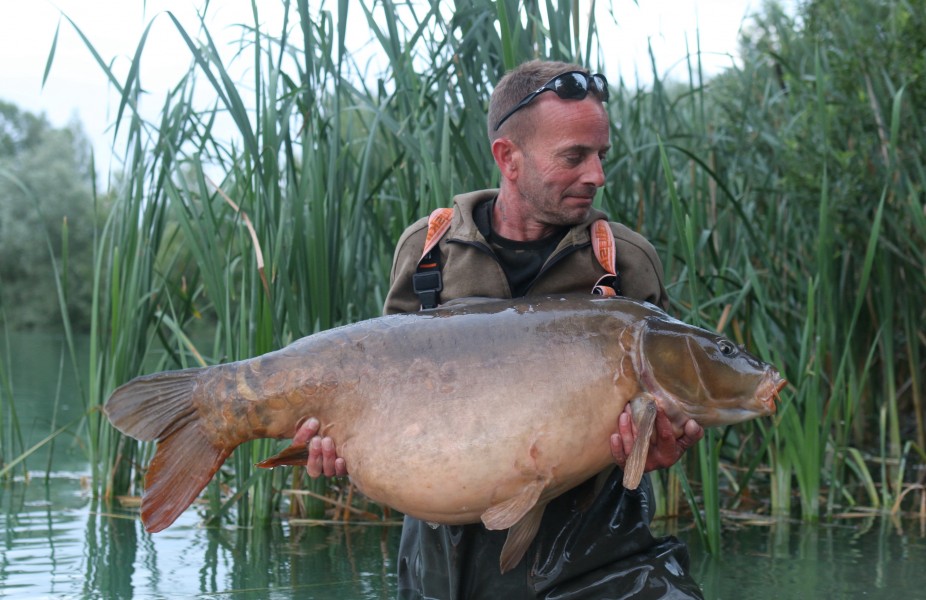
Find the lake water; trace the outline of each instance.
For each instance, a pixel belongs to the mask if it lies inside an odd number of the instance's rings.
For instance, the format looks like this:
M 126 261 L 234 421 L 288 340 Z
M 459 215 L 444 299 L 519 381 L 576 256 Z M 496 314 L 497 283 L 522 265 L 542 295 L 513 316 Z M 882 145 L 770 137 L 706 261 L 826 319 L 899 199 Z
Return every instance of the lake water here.
M 103 598 L 107 599 L 156 598 L 308 598 L 375 599 L 395 597 L 394 549 L 397 545 L 399 528 L 391 526 L 335 526 L 289 527 L 284 521 L 262 529 L 204 528 L 195 510 L 188 511 L 169 529 L 153 536 L 144 532 L 135 512 L 106 508 L 93 502 L 77 477 L 57 475 L 47 487 L 40 481 L 3 487 L 2 498 L 0 561 L 0 598 Z
M 55 441 L 53 469 L 46 481 L 47 452 L 38 452 L 29 458 L 30 477 L 27 482 L 20 472 L 13 481 L 0 486 L 0 598 L 336 598 L 340 600 L 394 598 L 398 526 L 294 526 L 283 520 L 261 529 L 206 528 L 195 509 L 188 510 L 171 528 L 155 535 L 145 534 L 134 510 L 99 505 L 86 488 L 87 464 L 77 436 L 64 434 Z M 689 542 L 693 573 L 709 599 L 926 598 L 926 521 L 894 521 L 884 515 L 817 525 L 782 520 L 757 525 L 732 522 L 724 531 L 722 556 L 713 558 L 703 550 L 688 521 L 654 523 L 655 529 L 672 533 Z M 68 361 L 59 381 L 60 340 L 55 336 L 10 336 L 14 356 L 0 358 L 12 365 L 17 412 L 26 448 L 83 412 Z

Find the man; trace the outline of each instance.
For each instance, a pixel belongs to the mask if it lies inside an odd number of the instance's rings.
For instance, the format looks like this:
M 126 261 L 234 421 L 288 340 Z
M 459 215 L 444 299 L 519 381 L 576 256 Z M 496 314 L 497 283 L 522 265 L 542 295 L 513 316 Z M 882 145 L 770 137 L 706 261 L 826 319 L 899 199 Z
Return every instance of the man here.
M 500 188 L 464 194 L 454 198 L 452 223 L 437 245 L 442 283 L 440 302 L 471 296 L 508 297 L 590 290 L 605 273 L 591 250 L 589 225 L 605 216 L 591 206 L 598 189 L 605 184 L 602 161 L 610 147 L 610 127 L 605 105 L 609 91 L 604 77 L 570 64 L 532 60 L 509 73 L 499 82 L 490 99 L 488 122 L 491 150 L 501 175 Z M 540 530 L 521 563 L 504 575 L 499 574 L 499 556 L 507 532 L 486 530 L 481 524 L 437 527 L 406 517 L 398 556 L 400 597 L 452 599 L 495 598 L 700 598 L 699 588 L 687 573 L 687 549 L 674 538 L 654 539 L 647 528 L 652 515 L 652 491 L 648 476 L 637 491 L 623 489 L 620 469 L 611 469 L 553 500 L 546 508 Z M 615 239 L 621 294 L 667 307 L 661 264 L 650 243 L 621 224 L 609 223 Z M 413 282 L 429 228 L 426 217 L 408 228 L 397 243 L 385 313 L 419 311 L 423 300 L 415 293 Z M 660 414 L 646 469 L 667 468 L 704 434 L 692 420 L 677 440 L 666 417 Z M 309 443 L 308 471 L 311 476 L 347 474 L 349 466 L 337 456 L 333 441 L 316 437 L 319 423 L 311 418 L 298 431 L 293 441 Z M 632 446 L 634 434 L 628 411 L 620 417 L 610 441 L 615 464 L 622 467 Z

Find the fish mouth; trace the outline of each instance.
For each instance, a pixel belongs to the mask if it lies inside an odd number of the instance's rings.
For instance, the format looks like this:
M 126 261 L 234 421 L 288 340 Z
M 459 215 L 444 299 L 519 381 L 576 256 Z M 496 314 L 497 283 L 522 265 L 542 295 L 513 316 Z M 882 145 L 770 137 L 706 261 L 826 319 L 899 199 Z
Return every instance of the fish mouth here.
M 781 377 L 777 371 L 771 369 L 767 374 L 762 383 L 757 391 L 757 396 L 760 400 L 763 406 L 768 410 L 768 414 L 774 414 L 777 410 L 777 406 L 781 401 L 779 393 L 787 384 L 787 380 Z

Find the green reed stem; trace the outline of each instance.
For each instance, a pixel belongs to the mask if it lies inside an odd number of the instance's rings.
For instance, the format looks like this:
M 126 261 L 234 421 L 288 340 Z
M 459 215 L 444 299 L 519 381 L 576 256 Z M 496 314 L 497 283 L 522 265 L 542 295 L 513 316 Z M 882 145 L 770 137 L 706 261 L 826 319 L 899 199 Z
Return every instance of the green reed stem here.
M 115 131 L 125 139 L 125 170 L 111 185 L 112 211 L 96 238 L 90 369 L 82 383 L 88 409 L 86 427 L 95 484 L 108 495 L 138 488 L 139 469 L 153 450 L 115 433 L 96 410 L 115 386 L 145 371 L 241 359 L 274 349 L 303 335 L 380 313 L 393 249 L 404 226 L 464 191 L 492 186 L 496 176 L 486 141 L 485 102 L 505 69 L 534 56 L 580 61 L 609 74 L 593 17 L 583 31 L 579 2 L 508 4 L 486 0 L 417 4 L 337 1 L 329 11 L 300 0 L 285 3 L 288 21 L 279 33 L 263 30 L 257 2 L 238 52 L 230 59 L 203 24 L 194 33 L 167 15 L 190 54 L 191 69 L 166 96 L 159 117 L 151 123 L 138 114 L 148 24 L 124 79 L 119 79 L 75 24 L 69 21 L 121 97 Z M 884 61 L 877 47 L 858 47 L 869 25 L 855 22 L 856 32 L 841 30 L 852 13 L 820 22 L 810 13 L 800 22 L 771 7 L 756 22 L 741 65 L 706 82 L 698 54 L 688 58 L 688 82 L 665 79 L 651 54 L 652 86 L 631 88 L 616 76 L 609 108 L 614 126 L 601 207 L 651 240 L 662 258 L 673 310 L 695 324 L 716 328 L 779 367 L 790 382 L 775 420 L 713 433 L 698 451 L 699 468 L 681 481 L 708 548 L 719 549 L 719 504 L 741 500 L 746 489 L 771 498 L 772 512 L 789 513 L 792 479 L 800 493 L 802 518 L 812 520 L 852 502 L 873 504 L 871 489 L 881 484 L 880 506 L 899 501 L 904 472 L 872 469 L 864 460 L 870 453 L 883 465 L 905 458 L 906 434 L 923 447 L 926 436 L 922 390 L 926 282 L 921 274 L 926 254 L 922 117 L 922 88 L 902 61 Z M 255 472 L 251 465 L 277 445 L 258 441 L 239 450 L 220 483 L 231 483 L 240 522 L 265 521 L 281 506 L 282 475 Z M 374 68 L 346 50 L 347 19 L 368 21 L 371 51 L 384 62 Z M 0 419 L 4 456 L 21 449 L 7 433 L 17 431 L 9 386 L 0 362 Z M 747 467 L 733 484 L 719 477 L 727 460 Z M 217 484 L 208 491 L 217 516 L 230 509 Z M 889 8 L 919 23 L 906 4 L 892 1 Z M 206 87 L 213 104 L 196 101 L 198 87 Z M 852 0 L 876 12 L 885 8 L 872 0 Z M 692 487 L 702 485 L 703 518 Z M 66 304 L 66 267 L 61 274 L 61 301 Z M 916 431 L 908 435 L 900 426 L 908 417 Z M 869 427 L 872 414 L 881 417 L 881 428 Z M 864 65 L 845 62 L 864 55 Z

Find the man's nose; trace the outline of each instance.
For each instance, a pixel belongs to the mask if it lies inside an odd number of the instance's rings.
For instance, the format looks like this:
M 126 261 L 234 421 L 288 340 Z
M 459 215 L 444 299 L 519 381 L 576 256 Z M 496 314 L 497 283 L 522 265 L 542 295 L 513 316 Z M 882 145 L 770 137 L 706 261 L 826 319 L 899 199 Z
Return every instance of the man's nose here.
M 605 177 L 601 158 L 596 155 L 591 155 L 586 161 L 585 170 L 583 174 L 584 183 L 588 185 L 594 185 L 597 189 L 603 186 L 605 182 Z

